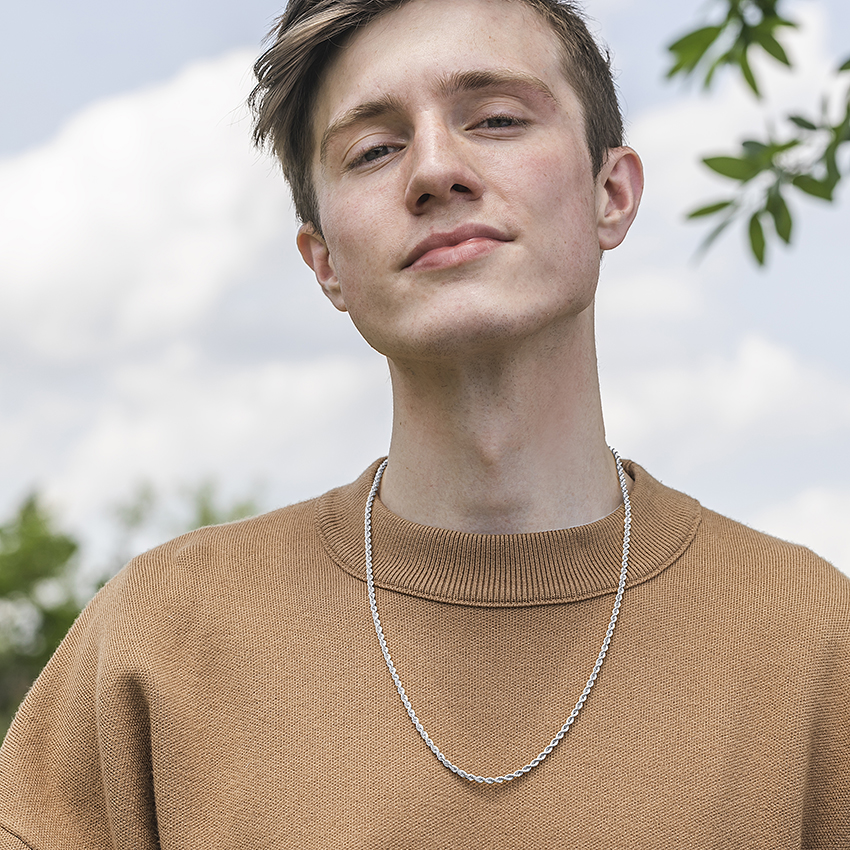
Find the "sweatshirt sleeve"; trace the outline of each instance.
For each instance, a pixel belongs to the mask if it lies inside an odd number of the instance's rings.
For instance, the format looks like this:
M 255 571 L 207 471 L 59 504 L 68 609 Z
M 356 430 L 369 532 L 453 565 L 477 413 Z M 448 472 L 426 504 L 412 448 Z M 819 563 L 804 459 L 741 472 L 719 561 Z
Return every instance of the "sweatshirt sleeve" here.
M 113 645 L 112 630 L 116 617 L 119 576 L 97 595 L 78 619 L 22 703 L 0 752 L 0 849 L 30 847 L 39 850 L 99 850 L 105 848 L 144 850 L 158 848 L 152 786 L 148 715 L 143 677 L 133 668 L 132 657 Z

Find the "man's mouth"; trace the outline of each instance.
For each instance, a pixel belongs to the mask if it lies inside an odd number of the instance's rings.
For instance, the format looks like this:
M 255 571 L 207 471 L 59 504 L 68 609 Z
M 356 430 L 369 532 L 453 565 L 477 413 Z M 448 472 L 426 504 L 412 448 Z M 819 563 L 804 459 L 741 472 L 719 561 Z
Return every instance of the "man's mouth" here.
M 486 225 L 476 224 L 467 224 L 448 232 L 440 232 L 432 234 L 418 244 L 405 259 L 403 269 L 430 270 L 455 266 L 485 256 L 504 243 L 512 241 L 512 237 L 497 229 Z

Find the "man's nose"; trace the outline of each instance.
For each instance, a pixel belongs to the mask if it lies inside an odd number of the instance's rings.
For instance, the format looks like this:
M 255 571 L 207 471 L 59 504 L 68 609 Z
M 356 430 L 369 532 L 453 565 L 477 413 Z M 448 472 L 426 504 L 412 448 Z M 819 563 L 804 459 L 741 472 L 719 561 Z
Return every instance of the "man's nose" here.
M 441 125 L 432 125 L 418 129 L 412 141 L 411 171 L 406 188 L 405 203 L 413 214 L 422 214 L 434 206 L 458 200 L 473 200 L 479 198 L 483 191 L 483 182 L 473 161 L 469 143 L 463 139 L 462 131 Z

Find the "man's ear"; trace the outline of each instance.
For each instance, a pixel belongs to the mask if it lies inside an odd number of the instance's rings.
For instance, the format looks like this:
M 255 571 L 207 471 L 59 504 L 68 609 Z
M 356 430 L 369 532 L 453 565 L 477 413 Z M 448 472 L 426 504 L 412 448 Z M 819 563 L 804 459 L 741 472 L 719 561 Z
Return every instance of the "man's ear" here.
M 337 309 L 344 312 L 347 310 L 326 242 L 311 223 L 303 223 L 299 229 L 296 242 L 299 251 L 306 264 L 312 269 L 321 288 Z
M 643 189 L 643 168 L 639 156 L 633 149 L 624 146 L 610 149 L 597 180 L 597 215 L 599 243 L 602 250 L 609 250 L 618 246 L 623 240 L 636 216 Z

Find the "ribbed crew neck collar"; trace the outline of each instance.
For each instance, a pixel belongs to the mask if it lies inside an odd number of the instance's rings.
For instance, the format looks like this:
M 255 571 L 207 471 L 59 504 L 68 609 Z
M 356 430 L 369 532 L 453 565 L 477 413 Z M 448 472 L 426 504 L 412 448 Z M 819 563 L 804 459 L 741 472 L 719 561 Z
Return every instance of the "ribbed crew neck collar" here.
M 420 525 L 395 516 L 376 498 L 373 510 L 373 558 L 375 585 L 381 588 L 444 602 L 491 607 L 507 607 L 570 602 L 615 592 L 621 565 L 624 507 L 591 524 L 567 529 L 523 534 L 501 535 L 472 534 Z M 638 465 L 625 460 L 623 465 L 636 482 L 631 494 L 632 528 L 628 587 L 646 581 L 674 562 L 690 544 L 700 521 L 700 505 L 688 496 L 663 486 Z M 343 570 L 365 582 L 364 539 L 364 513 L 366 501 L 379 461 L 374 462 L 355 482 L 328 492 L 317 501 L 318 530 L 328 552 Z

